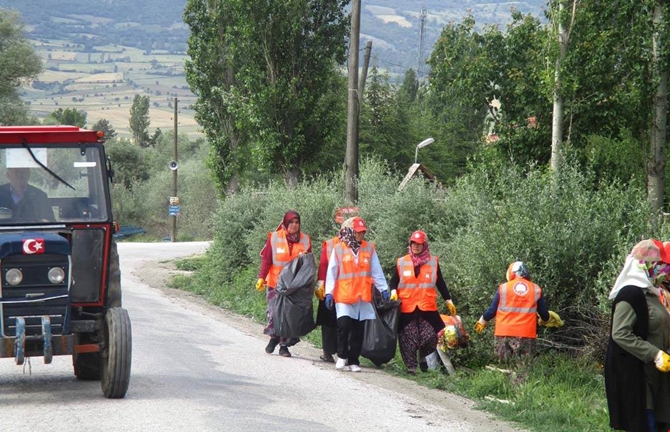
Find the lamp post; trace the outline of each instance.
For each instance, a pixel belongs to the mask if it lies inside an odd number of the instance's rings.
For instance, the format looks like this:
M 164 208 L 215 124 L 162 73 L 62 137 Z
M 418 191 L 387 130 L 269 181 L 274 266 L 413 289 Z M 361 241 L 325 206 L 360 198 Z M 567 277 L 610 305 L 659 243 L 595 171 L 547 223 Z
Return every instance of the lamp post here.
M 415 155 L 415 165 L 417 162 L 418 154 L 418 150 L 431 144 L 435 141 L 434 140 L 433 138 L 427 138 L 421 142 L 416 146 Z

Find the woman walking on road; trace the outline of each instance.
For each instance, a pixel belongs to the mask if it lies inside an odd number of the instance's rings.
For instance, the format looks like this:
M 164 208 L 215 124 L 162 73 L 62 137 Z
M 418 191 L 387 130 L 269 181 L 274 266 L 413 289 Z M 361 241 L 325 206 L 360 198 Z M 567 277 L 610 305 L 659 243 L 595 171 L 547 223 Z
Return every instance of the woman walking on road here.
M 410 374 L 415 374 L 417 366 L 417 352 L 420 358 L 419 364 L 421 371 L 427 371 L 428 367 L 425 357 L 435 351 L 438 339 L 436 334 L 446 326 L 438 311 L 437 297 L 439 292 L 445 301 L 450 314 L 455 316 L 457 311 L 442 275 L 438 262 L 438 257 L 430 253 L 427 236 L 424 231 L 415 231 L 409 238 L 408 254 L 398 259 L 395 270 L 390 282 L 391 291 L 397 290 L 397 294 L 401 302 L 398 332 L 400 352 L 403 360 Z
M 320 357 L 321 361 L 333 363 L 335 362 L 333 355 L 337 353 L 337 317 L 335 311 L 327 308 L 325 304 L 325 282 L 328 266 L 329 259 L 335 246 L 340 242 L 339 237 L 337 236 L 322 243 L 322 249 L 318 271 L 318 276 L 317 287 L 315 291 L 315 295 L 319 300 L 318 304 L 316 324 L 321 326 L 322 336 L 322 347 L 323 353 Z M 342 223 L 341 228 L 353 228 L 353 218 L 350 218 Z
M 275 231 L 268 234 L 266 243 L 261 252 L 261 264 L 256 285 L 256 289 L 261 292 L 266 290 L 266 297 L 268 304 L 268 308 L 266 312 L 268 323 L 263 333 L 269 335 L 270 339 L 265 349 L 268 354 L 273 353 L 277 345 L 280 345 L 279 354 L 284 357 L 291 357 L 288 347 L 295 344 L 300 340 L 281 338 L 275 335 L 273 311 L 273 307 L 278 295 L 275 289 L 280 272 L 285 265 L 302 253 L 310 253 L 312 248 L 310 237 L 300 231 L 300 216 L 297 211 L 289 210 L 284 216 L 282 222 Z
M 353 221 L 353 228 L 341 228 L 339 235 L 339 244 L 335 246 L 329 260 L 325 285 L 325 304 L 330 309 L 335 309 L 337 318 L 337 333 L 338 341 L 336 369 L 341 370 L 348 366 L 351 372 L 361 372 L 359 359 L 363 342 L 365 320 L 376 319 L 372 302 L 372 285 L 374 284 L 387 300 L 389 296 L 388 286 L 373 243 L 365 242 L 364 237 L 367 230 L 365 221 L 357 216 Z

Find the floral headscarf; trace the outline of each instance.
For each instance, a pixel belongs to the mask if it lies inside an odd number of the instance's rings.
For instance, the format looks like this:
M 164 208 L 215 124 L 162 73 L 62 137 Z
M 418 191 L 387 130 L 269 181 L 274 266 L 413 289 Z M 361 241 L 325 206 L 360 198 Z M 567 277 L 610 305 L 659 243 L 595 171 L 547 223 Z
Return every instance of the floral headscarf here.
M 360 247 L 360 243 L 356 240 L 352 228 L 344 227 L 339 232 L 338 237 L 340 241 L 350 248 L 356 256 Z
M 421 253 L 417 255 L 413 253 L 411 245 L 411 240 L 408 248 L 409 254 L 415 268 L 423 265 L 429 261 L 431 257 L 428 241 L 426 239 L 423 244 L 423 249 Z
M 619 291 L 625 286 L 630 285 L 650 290 L 657 295 L 661 294 L 662 284 L 670 278 L 670 263 L 665 261 L 670 261 L 666 255 L 666 245 L 657 240 L 650 239 L 644 240 L 635 245 L 626 259 L 624 266 L 617 279 L 609 295 L 609 299 L 615 299 Z

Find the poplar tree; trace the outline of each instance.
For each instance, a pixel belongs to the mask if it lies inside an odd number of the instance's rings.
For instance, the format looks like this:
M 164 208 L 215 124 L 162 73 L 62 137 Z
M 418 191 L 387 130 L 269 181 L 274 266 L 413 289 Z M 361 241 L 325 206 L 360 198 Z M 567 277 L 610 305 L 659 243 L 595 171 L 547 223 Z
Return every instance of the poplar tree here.
M 129 124 L 132 135 L 133 143 L 138 146 L 142 147 L 146 147 L 150 145 L 150 140 L 148 132 L 148 128 L 150 124 L 149 112 L 150 100 L 149 96 L 136 94 L 133 99 L 133 103 L 130 110 L 130 117 Z

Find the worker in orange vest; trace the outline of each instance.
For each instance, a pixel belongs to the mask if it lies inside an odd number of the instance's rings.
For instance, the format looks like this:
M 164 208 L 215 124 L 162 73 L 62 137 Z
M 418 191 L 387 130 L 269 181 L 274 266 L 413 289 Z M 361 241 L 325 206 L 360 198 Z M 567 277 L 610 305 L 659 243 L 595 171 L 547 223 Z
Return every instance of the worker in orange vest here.
M 516 358 L 529 359 L 535 350 L 535 343 L 537 335 L 537 323 L 549 327 L 557 327 L 562 326 L 563 322 L 555 312 L 549 310 L 543 296 L 541 287 L 531 281 L 527 266 L 521 260 L 509 264 L 506 274 L 507 282 L 500 285 L 495 293 L 491 306 L 480 318 L 475 325 L 475 332 L 481 333 L 491 319 L 496 318 L 494 334 L 495 338 L 494 345 L 495 353 L 499 359 L 506 361 Z
M 397 298 L 396 292 L 390 293 L 374 244 L 364 240 L 367 229 L 365 221 L 359 217 L 353 219 L 353 228 L 342 228 L 338 236 L 339 242 L 334 248 L 329 260 L 325 284 L 325 303 L 328 308 L 336 310 L 337 322 L 337 335 L 338 341 L 336 369 L 343 370 L 347 369 L 354 372 L 361 372 L 359 358 L 363 343 L 365 321 L 375 319 L 376 315 L 372 303 L 372 284 L 376 287 L 385 299 Z
M 410 374 L 415 374 L 417 366 L 417 352 L 419 356 L 419 367 L 424 372 L 429 369 L 425 357 L 435 351 L 438 339 L 436 334 L 446 326 L 439 313 L 437 298 L 439 292 L 445 300 L 446 307 L 451 315 L 456 315 L 457 311 L 439 267 L 437 256 L 430 253 L 427 236 L 425 232 L 418 230 L 411 234 L 409 239 L 408 254 L 398 259 L 395 272 L 391 279 L 390 284 L 391 289 L 397 289 L 398 297 L 401 301 L 398 334 L 399 345 L 402 358 Z
M 335 362 L 333 355 L 337 353 L 337 318 L 334 310 L 328 309 L 325 304 L 325 282 L 329 260 L 334 248 L 339 242 L 339 237 L 337 236 L 323 242 L 317 277 L 317 285 L 315 291 L 315 295 L 319 300 L 318 304 L 316 324 L 321 326 L 322 344 L 323 353 L 320 357 L 321 361 L 333 363 Z M 341 228 L 353 228 L 353 217 L 346 220 L 342 223 Z
M 279 354 L 284 357 L 291 357 L 288 347 L 297 343 L 300 339 L 287 339 L 276 336 L 274 330 L 273 306 L 278 294 L 275 290 L 279 274 L 285 265 L 302 253 L 311 253 L 311 238 L 300 231 L 300 216 L 297 211 L 289 210 L 275 231 L 268 233 L 266 244 L 261 252 L 261 264 L 256 285 L 256 289 L 261 292 L 265 291 L 268 307 L 266 313 L 268 322 L 263 334 L 270 335 L 270 340 L 264 351 L 269 354 L 273 353 L 277 345 L 280 345 Z

